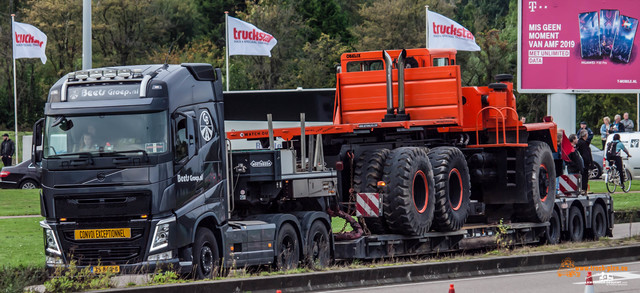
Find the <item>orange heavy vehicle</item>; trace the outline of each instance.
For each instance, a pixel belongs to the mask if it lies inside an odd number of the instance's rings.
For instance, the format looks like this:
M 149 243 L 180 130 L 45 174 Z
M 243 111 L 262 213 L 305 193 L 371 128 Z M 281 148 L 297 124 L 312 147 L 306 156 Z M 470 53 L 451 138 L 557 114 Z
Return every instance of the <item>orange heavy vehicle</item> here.
M 520 221 L 543 223 L 551 219 L 556 193 L 556 163 L 552 154 L 557 150 L 557 128 L 548 116 L 543 123 L 522 124 L 518 118 L 511 74 L 496 75 L 497 82 L 481 87 L 462 87 L 460 67 L 456 62 L 456 51 L 452 49 L 410 49 L 343 54 L 337 80 L 333 125 L 272 130 L 274 136 L 292 142 L 288 146 L 304 153 L 305 139 L 300 139 L 301 135 L 315 135 L 327 165 L 336 164 L 338 172 L 339 201 L 334 208 L 346 211 L 356 211 L 367 230 L 374 234 L 392 233 L 410 235 L 421 235 L 432 230 L 444 232 L 460 230 L 471 214 L 481 222 Z M 228 139 L 266 139 L 270 131 L 227 132 Z M 377 197 L 365 198 L 366 193 L 375 193 Z M 361 207 L 373 206 L 373 213 Z M 358 204 L 358 199 L 368 204 Z

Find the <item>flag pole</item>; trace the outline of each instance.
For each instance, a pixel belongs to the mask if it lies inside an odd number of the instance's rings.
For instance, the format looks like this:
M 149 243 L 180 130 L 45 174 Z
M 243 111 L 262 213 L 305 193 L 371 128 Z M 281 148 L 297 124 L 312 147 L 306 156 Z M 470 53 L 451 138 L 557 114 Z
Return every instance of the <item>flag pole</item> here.
M 425 15 L 426 25 L 425 23 L 426 29 L 426 47 L 428 50 L 429 46 L 429 23 L 428 19 L 429 5 L 425 5 Z
M 17 97 L 16 74 L 15 50 L 15 39 L 14 24 L 14 20 L 15 14 L 11 14 L 12 28 L 12 49 L 13 71 L 13 76 L 14 98 L 14 116 L 15 138 L 15 144 L 17 145 L 19 144 L 18 139 L 18 125 L 17 120 L 18 122 L 17 111 Z M 19 147 L 16 145 L 15 150 L 16 165 L 20 163 L 19 158 Z
M 226 91 L 229 91 L 229 43 L 228 24 L 228 11 L 225 11 L 225 33 L 226 47 L 225 45 L 226 51 L 226 78 Z

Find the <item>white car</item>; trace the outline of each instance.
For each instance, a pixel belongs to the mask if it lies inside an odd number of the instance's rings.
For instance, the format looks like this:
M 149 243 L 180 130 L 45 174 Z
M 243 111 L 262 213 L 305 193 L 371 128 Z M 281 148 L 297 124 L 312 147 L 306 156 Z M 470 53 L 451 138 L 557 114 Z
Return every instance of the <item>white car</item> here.
M 625 167 L 629 170 L 633 177 L 633 180 L 640 180 L 640 132 L 620 132 L 620 140 L 624 145 L 627 149 L 632 157 L 628 159 L 626 153 L 623 152 L 621 155 Z M 604 152 L 606 158 L 606 148 L 613 139 L 613 134 L 608 135 L 606 144 Z

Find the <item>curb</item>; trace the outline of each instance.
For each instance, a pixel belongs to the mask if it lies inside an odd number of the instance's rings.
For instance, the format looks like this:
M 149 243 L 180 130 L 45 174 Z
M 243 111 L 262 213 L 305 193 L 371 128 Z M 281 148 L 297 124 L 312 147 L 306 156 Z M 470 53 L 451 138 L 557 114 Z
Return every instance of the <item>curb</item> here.
M 0 219 L 9 219 L 26 218 L 32 218 L 43 217 L 40 215 L 18 215 L 14 216 L 0 216 Z
M 587 265 L 597 266 L 614 263 L 631 262 L 640 260 L 640 244 L 619 247 L 592 249 L 520 256 L 514 256 L 434 263 L 402 265 L 376 268 L 369 268 L 263 277 L 198 282 L 105 290 L 99 292 L 172 293 L 177 292 L 248 292 L 273 292 L 280 290 L 287 292 L 302 292 L 343 289 L 440 280 L 538 271 L 558 269 L 563 260 L 568 257 L 572 259 L 576 265 L 582 266 Z

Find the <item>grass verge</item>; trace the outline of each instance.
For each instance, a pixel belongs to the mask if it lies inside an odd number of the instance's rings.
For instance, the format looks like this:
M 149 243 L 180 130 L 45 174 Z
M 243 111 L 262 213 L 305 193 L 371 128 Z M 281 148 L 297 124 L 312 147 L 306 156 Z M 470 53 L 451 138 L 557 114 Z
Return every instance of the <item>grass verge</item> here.
M 15 189 L 2 189 L 0 193 L 0 216 L 34 215 L 40 214 L 40 202 L 39 195 L 40 189 L 25 190 Z
M 14 267 L 23 266 L 28 266 L 43 267 L 45 262 L 43 242 L 43 233 L 39 223 L 43 218 L 38 217 L 36 218 L 28 218 L 0 219 L 0 266 Z

